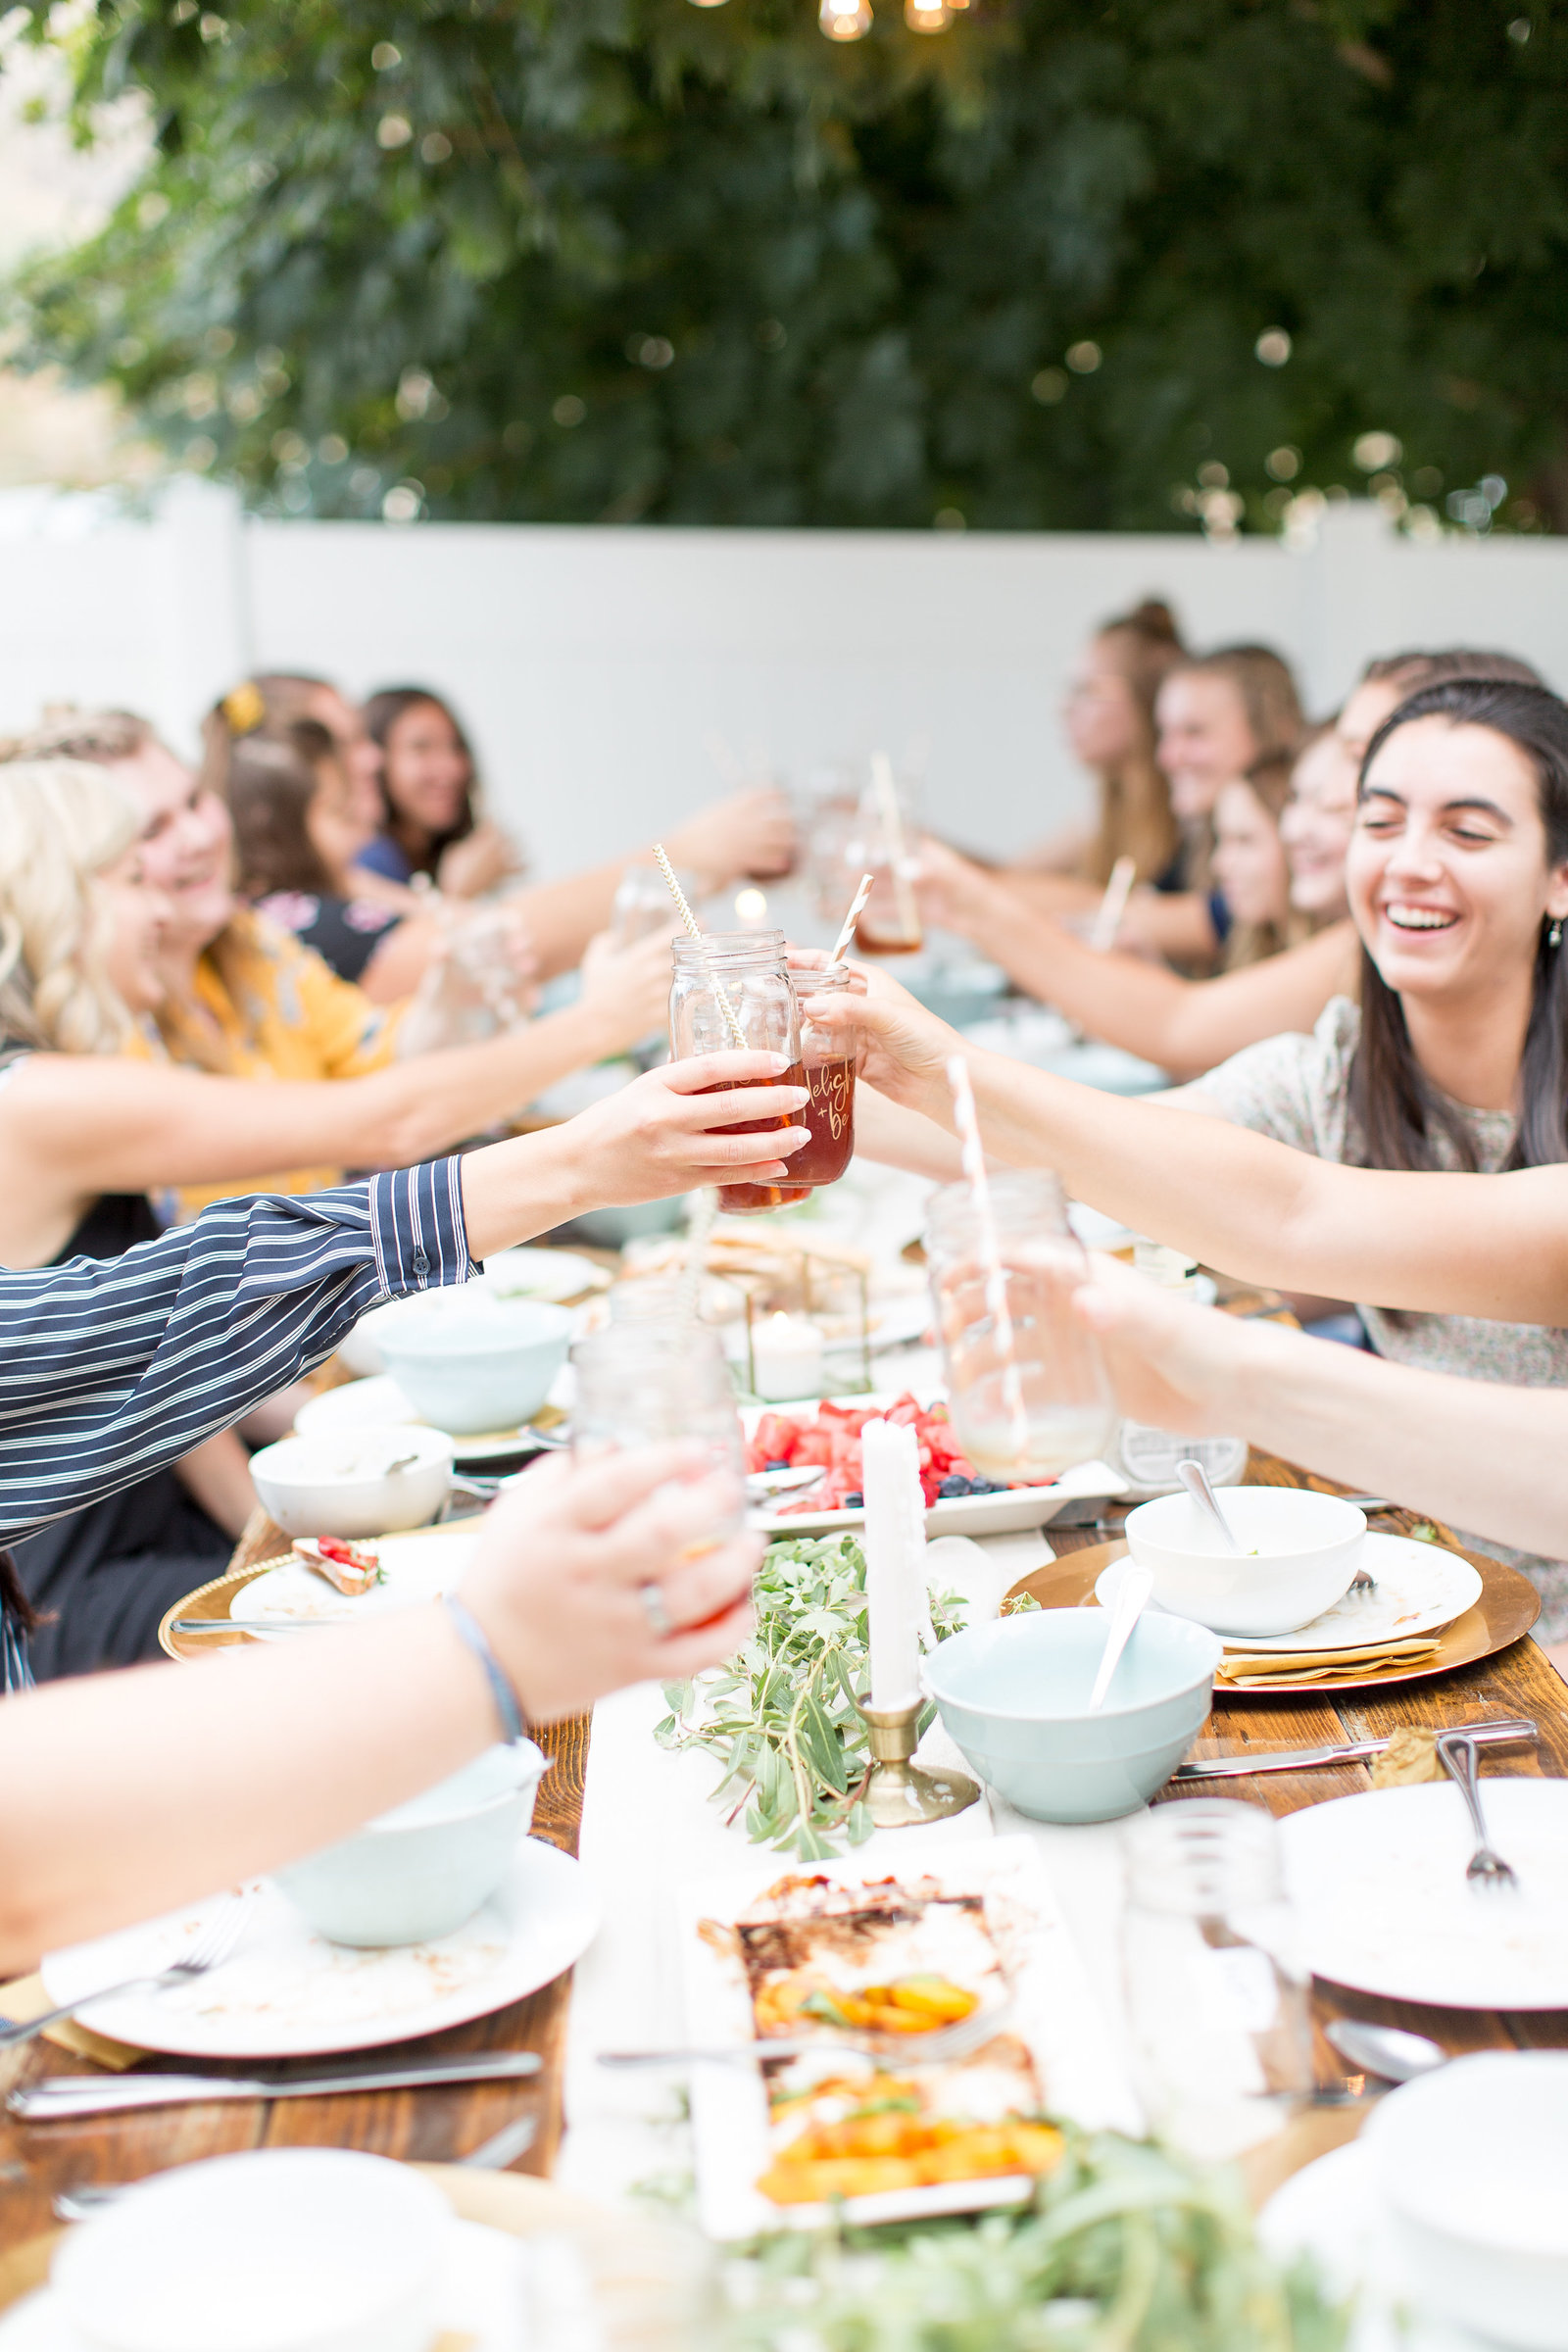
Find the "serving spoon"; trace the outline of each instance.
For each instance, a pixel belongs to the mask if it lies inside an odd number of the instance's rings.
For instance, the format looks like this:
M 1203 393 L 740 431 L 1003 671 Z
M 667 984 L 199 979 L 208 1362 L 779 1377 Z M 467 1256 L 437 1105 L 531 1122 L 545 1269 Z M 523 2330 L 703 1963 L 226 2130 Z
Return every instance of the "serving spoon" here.
M 1207 1518 L 1222 1542 L 1227 1556 L 1247 1556 L 1219 1505 L 1205 1471 L 1199 1461 L 1188 1457 L 1177 1464 L 1177 1474 L 1184 1488 Z M 1351 1593 L 1363 1596 L 1376 1591 L 1375 1581 L 1364 1567 L 1358 1567 L 1348 1589 Z M 1378 1498 L 1364 1498 L 1372 1502 Z

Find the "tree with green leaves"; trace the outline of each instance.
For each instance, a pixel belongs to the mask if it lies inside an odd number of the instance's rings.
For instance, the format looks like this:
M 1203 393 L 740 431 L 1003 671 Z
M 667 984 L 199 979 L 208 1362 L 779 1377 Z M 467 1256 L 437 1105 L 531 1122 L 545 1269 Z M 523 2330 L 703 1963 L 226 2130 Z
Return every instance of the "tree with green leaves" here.
M 1562 0 L 977 0 L 936 36 L 909 29 L 886 0 L 865 39 L 825 41 L 811 0 L 103 0 L 72 39 L 76 122 L 127 89 L 146 93 L 157 136 L 149 166 L 94 240 L 33 267 L 16 290 L 27 360 L 118 386 L 134 415 L 187 465 L 238 480 L 263 512 L 548 520 L 986 528 L 1277 528 L 1321 496 L 1364 486 L 1423 526 L 1568 528 L 1568 28 Z M 51 0 L 24 0 L 46 40 Z

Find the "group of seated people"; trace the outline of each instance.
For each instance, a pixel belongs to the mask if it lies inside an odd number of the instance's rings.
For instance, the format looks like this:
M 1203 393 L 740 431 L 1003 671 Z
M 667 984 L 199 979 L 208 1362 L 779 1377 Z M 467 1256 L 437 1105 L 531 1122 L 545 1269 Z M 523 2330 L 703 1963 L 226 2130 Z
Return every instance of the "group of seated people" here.
M 1054 1166 L 1075 1196 L 1234 1275 L 1360 1307 L 1367 1350 L 1192 1310 L 1104 1266 L 1079 1295 L 1130 1414 L 1171 1429 L 1233 1429 L 1320 1472 L 1410 1501 L 1518 1558 L 1543 1592 L 1542 1640 L 1568 1637 L 1564 1370 L 1568 1304 L 1568 706 L 1508 657 L 1445 650 L 1373 663 L 1328 733 L 1287 739 L 1284 693 L 1251 648 L 1192 662 L 1178 651 L 1149 691 L 1158 631 L 1136 613 L 1098 639 L 1084 689 L 1120 678 L 1145 729 L 1130 754 L 1106 754 L 1101 834 L 1047 865 L 987 868 L 929 842 L 921 889 L 1030 991 L 1192 1082 L 1168 1102 L 1127 1102 L 967 1048 L 986 1150 L 1002 1162 Z M 580 1002 L 475 1043 L 400 1053 L 418 996 L 371 999 L 237 895 L 229 866 L 248 766 L 298 760 L 342 818 L 314 828 L 325 900 L 403 891 L 404 926 L 442 921 L 414 887 L 454 854 L 482 832 L 431 796 L 373 873 L 348 848 L 399 724 L 419 716 L 422 774 L 463 772 L 462 731 L 431 696 L 366 720 L 328 687 L 258 679 L 214 713 L 200 776 L 124 717 L 63 720 L 0 764 L 0 1526 L 14 1542 L 0 1620 L 0 1683 L 147 1656 L 161 1610 L 221 1561 L 244 1494 L 238 1428 L 288 1416 L 288 1389 L 377 1299 L 466 1277 L 473 1259 L 607 1201 L 663 1198 L 707 1181 L 780 1174 L 806 1127 L 749 1136 L 741 1122 L 804 1105 L 800 1090 L 748 1093 L 768 1057 L 724 1055 L 656 1069 L 578 1119 L 446 1159 L 426 1159 L 501 1121 L 561 1071 L 623 1047 L 658 1024 L 668 947 L 589 955 Z M 0 1708 L 0 1776 L 38 1794 L 0 1815 L 0 1965 L 306 1849 L 451 1768 L 521 1712 L 541 1721 L 641 1673 L 675 1676 L 734 1648 L 757 1546 L 745 1539 L 690 1560 L 704 1488 L 670 1488 L 662 1454 L 588 1479 L 556 1464 L 490 1516 L 479 1565 L 437 1639 L 439 1608 L 197 1676 L 167 1668 L 34 1693 Z M 946 1062 L 962 1042 L 882 969 L 861 969 L 855 997 L 807 997 L 814 1022 L 861 1036 L 860 1149 L 937 1176 L 956 1173 Z M 1283 828 L 1300 940 L 1275 915 L 1273 954 L 1197 977 L 1264 917 L 1215 885 L 1245 871 L 1224 850 L 1273 790 L 1258 764 L 1297 755 Z M 536 974 L 564 970 L 605 918 L 619 867 L 514 893 Z M 1074 931 L 1136 818 L 1156 886 L 1130 902 L 1130 928 L 1175 964 L 1086 948 Z M 679 861 L 727 878 L 759 867 L 759 806 L 721 805 L 667 843 Z M 183 1755 L 181 1850 L 156 1839 L 173 1758 Z M 204 1548 L 167 1549 L 175 1508 L 205 1517 Z M 342 1170 L 424 1161 L 410 1173 L 341 1184 Z M 473 863 L 484 891 L 509 871 L 493 844 Z M 1176 846 L 1156 872 L 1162 779 Z M 103 1798 L 109 1746 L 134 1765 Z M 720 1114 L 698 1089 L 734 1083 Z M 637 1595 L 662 1591 L 658 1634 Z

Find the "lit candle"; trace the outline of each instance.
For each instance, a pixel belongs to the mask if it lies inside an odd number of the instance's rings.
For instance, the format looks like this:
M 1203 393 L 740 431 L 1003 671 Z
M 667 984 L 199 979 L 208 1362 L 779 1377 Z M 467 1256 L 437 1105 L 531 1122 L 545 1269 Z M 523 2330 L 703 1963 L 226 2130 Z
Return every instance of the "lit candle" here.
M 919 1694 L 919 1629 L 924 1584 L 923 1503 L 919 1486 L 917 1442 L 912 1428 L 872 1419 L 861 1431 L 871 1706 L 898 1709 L 911 1704 Z
M 823 1381 L 823 1333 L 811 1320 L 778 1311 L 753 1328 L 753 1370 L 756 1395 L 767 1401 L 782 1401 L 821 1396 Z

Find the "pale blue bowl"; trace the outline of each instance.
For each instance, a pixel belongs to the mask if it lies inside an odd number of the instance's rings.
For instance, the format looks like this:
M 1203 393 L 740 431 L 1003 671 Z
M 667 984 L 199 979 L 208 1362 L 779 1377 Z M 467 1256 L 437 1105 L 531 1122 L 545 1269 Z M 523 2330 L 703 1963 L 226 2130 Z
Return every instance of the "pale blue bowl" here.
M 1088 1703 L 1110 1620 L 1104 1609 L 1069 1608 L 1028 1613 L 979 1625 L 945 1642 L 925 1662 L 926 1680 L 946 1727 L 973 1770 L 1022 1813 L 1056 1823 L 1094 1822 L 1126 1815 L 1148 1800 L 1181 1762 L 1210 1711 L 1213 1674 L 1224 1647 L 1217 1636 L 1192 1622 L 1156 1612 L 1142 1617 L 1117 1667 L 1103 1707 L 1091 1716 Z
M 387 1366 L 422 1420 L 455 1435 L 511 1430 L 527 1421 L 546 1400 L 550 1387 L 564 1363 L 574 1324 L 572 1313 L 555 1304 L 519 1299 L 498 1300 L 475 1284 L 466 1291 L 423 1297 L 385 1320 L 377 1335 Z

